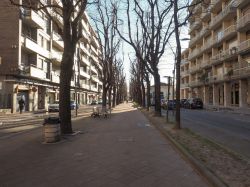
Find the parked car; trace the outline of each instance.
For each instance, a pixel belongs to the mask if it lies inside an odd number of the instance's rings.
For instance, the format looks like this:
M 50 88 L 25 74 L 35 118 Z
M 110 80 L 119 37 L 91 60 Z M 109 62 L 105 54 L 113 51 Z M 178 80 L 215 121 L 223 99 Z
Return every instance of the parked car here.
M 91 105 L 96 105 L 97 103 L 97 101 L 96 100 L 92 100 Z
M 75 102 L 76 101 L 71 101 L 70 104 L 71 110 L 75 110 L 77 108 L 78 110 L 79 106 L 80 105 Z
M 184 107 L 184 105 L 187 100 L 188 99 L 181 99 L 180 102 L 180 107 Z
M 49 103 L 48 110 L 50 112 L 59 112 L 59 101 L 55 101 L 54 103 L 50 104 Z
M 176 100 L 171 100 L 167 101 L 167 100 L 162 104 L 162 108 L 166 110 L 169 109 L 167 110 L 172 110 L 176 108 Z
M 197 108 L 203 109 L 203 103 L 201 98 L 191 98 L 187 99 L 187 100 L 184 104 L 184 108 L 195 109 L 199 109 Z

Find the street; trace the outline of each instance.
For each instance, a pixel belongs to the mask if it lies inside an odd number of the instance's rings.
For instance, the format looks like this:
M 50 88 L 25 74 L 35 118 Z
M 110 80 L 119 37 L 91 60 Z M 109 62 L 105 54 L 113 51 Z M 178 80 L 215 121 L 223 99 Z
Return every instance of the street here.
M 250 158 L 250 115 L 235 114 L 231 112 L 221 111 L 194 110 L 186 109 L 181 109 L 181 125 L 185 128 L 189 128 L 193 131 L 214 141 L 248 158 Z M 172 115 L 172 111 L 170 111 L 168 115 Z M 165 111 L 163 111 L 163 115 L 165 115 Z

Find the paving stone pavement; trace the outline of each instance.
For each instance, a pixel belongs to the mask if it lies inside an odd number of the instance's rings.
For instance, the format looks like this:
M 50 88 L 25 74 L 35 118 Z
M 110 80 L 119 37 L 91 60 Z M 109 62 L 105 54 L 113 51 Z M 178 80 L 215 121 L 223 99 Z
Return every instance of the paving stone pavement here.
M 149 122 L 139 111 L 131 107 L 131 103 L 118 105 L 113 111 L 111 118 L 106 119 L 92 118 L 84 118 L 74 121 L 73 128 L 82 132 L 78 135 L 65 137 L 59 143 L 51 144 L 43 144 L 42 128 L 35 129 L 10 138 L 0 140 L 0 187 L 22 186 L 26 187 L 35 186 L 58 187 L 56 186 L 77 187 L 100 187 L 98 186 L 108 187 L 204 187 L 209 185 L 199 176 L 189 164 L 181 158 L 179 154 L 172 148 L 170 144 Z

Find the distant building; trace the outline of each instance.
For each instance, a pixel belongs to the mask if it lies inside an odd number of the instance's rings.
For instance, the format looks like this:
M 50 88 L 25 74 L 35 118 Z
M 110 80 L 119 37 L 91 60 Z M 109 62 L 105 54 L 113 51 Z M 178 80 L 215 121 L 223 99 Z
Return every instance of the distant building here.
M 167 100 L 168 94 L 168 84 L 165 83 L 161 83 L 161 100 Z M 151 104 L 154 105 L 155 103 L 155 99 L 154 101 L 155 95 L 155 87 L 153 84 L 150 88 L 150 94 Z M 173 86 L 174 85 L 170 84 L 169 97 L 170 100 L 174 99 L 173 98 Z M 175 99 L 175 94 L 174 97 Z

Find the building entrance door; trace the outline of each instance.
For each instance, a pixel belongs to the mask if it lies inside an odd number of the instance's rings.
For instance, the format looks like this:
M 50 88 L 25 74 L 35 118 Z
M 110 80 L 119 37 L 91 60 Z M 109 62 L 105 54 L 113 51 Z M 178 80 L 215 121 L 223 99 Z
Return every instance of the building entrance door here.
M 21 91 L 23 90 L 20 91 L 17 93 L 16 102 L 17 103 L 16 112 L 19 112 L 19 105 L 18 103 L 21 98 L 23 98 L 25 105 L 23 111 L 29 111 L 29 95 L 28 91 Z

